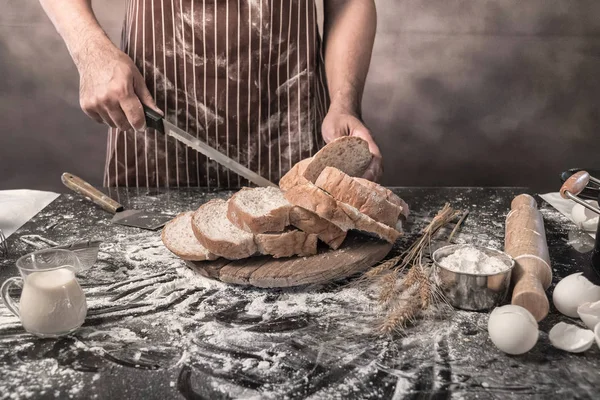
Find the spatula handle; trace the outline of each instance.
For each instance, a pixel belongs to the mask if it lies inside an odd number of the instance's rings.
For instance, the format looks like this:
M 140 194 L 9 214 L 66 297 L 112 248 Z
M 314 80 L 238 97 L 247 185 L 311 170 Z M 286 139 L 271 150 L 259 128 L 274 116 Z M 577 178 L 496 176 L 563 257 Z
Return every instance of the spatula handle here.
M 123 206 L 117 202 L 95 188 L 87 182 L 80 178 L 70 173 L 64 173 L 61 178 L 64 185 L 75 192 L 84 196 L 96 204 L 100 206 L 105 210 L 114 214 L 123 210 Z

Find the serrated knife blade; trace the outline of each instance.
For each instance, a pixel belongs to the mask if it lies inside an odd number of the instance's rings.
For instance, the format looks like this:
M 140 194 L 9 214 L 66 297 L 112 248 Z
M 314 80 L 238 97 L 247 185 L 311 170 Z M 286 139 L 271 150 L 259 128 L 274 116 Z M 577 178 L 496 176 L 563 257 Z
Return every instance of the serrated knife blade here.
M 265 187 L 270 186 L 277 187 L 277 185 L 244 166 L 235 161 L 226 155 L 215 149 L 199 139 L 164 119 L 161 115 L 148 107 L 144 106 L 147 127 L 152 128 L 160 132 L 172 137 L 225 167 L 259 186 Z

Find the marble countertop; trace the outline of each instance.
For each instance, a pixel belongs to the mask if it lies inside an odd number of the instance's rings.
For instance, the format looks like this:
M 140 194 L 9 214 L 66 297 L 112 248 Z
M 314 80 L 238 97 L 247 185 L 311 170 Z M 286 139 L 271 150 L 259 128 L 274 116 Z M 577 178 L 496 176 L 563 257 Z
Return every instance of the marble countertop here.
M 552 311 L 540 324 L 540 339 L 532 351 L 519 357 L 504 355 L 494 347 L 487 335 L 488 313 L 457 311 L 442 319 L 420 321 L 395 338 L 373 336 L 375 316 L 368 306 L 369 297 L 344 282 L 288 289 L 260 289 L 227 285 L 199 277 L 162 246 L 159 233 L 110 224 L 111 215 L 77 195 L 62 195 L 9 238 L 10 256 L 0 261 L 0 282 L 18 273 L 13 263 L 20 256 L 55 243 L 64 244 L 83 239 L 103 240 L 95 266 L 78 276 L 88 299 L 89 310 L 85 325 L 71 336 L 56 340 L 36 338 L 26 333 L 4 306 L 0 306 L 0 398 L 163 399 L 169 398 L 220 399 L 238 398 L 383 399 L 420 398 L 459 399 L 596 398 L 600 380 L 600 351 L 596 346 L 577 356 L 551 347 L 547 333 L 559 321 L 579 323 Z M 432 216 L 448 201 L 456 209 L 471 211 L 455 241 L 459 243 L 475 243 L 503 249 L 504 221 L 513 197 L 524 190 L 507 188 L 400 188 L 395 190 L 410 205 L 412 213 L 404 236 L 391 251 L 393 256 L 409 246 Z M 594 242 L 588 235 L 582 234 L 562 215 L 541 201 L 554 276 L 553 285 L 568 274 L 589 269 L 589 254 Z M 173 213 L 193 209 L 209 199 L 229 196 L 230 192 L 207 192 L 199 190 L 112 190 L 109 194 L 127 207 Z

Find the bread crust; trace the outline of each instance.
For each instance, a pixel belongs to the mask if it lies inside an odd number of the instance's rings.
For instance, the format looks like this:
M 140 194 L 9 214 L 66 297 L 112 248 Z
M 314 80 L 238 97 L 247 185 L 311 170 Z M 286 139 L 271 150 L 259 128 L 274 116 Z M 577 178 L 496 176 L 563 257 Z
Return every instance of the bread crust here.
M 372 187 L 368 187 L 360 181 L 344 173 L 336 168 L 330 167 L 326 167 L 316 180 L 315 185 L 328 193 L 336 200 L 347 204 L 357 209 L 362 213 L 381 223 L 391 227 L 395 227 L 402 209 L 401 207 L 388 201 L 385 195 L 379 190 Z
M 297 163 L 280 179 L 279 184 L 280 189 L 285 192 L 295 186 L 301 184 L 308 183 L 307 179 L 303 175 L 308 165 L 312 162 L 312 158 L 307 158 Z

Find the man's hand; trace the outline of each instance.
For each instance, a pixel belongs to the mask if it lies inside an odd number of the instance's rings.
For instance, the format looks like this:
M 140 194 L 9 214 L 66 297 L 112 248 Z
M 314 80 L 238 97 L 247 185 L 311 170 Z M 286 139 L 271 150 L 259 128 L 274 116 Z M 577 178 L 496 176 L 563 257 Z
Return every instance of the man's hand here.
M 322 124 L 322 134 L 326 144 L 342 136 L 357 136 L 368 142 L 369 149 L 373 156 L 371 163 L 363 176 L 363 178 L 376 182 L 380 179 L 383 173 L 382 155 L 369 130 L 357 116 L 352 113 L 336 108 L 332 105 Z
M 131 59 L 110 42 L 90 43 L 90 50 L 88 54 L 80 56 L 77 64 L 80 75 L 80 104 L 83 111 L 90 117 L 96 121 L 124 131 L 132 129 L 143 131 L 146 126 L 142 103 L 163 114 L 157 107 L 146 85 L 143 77 Z

